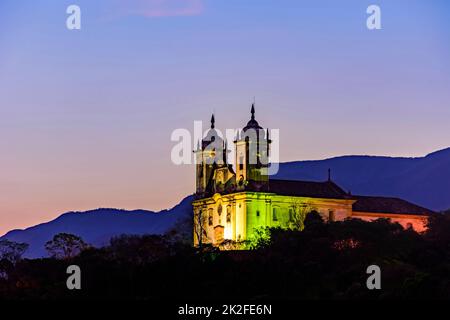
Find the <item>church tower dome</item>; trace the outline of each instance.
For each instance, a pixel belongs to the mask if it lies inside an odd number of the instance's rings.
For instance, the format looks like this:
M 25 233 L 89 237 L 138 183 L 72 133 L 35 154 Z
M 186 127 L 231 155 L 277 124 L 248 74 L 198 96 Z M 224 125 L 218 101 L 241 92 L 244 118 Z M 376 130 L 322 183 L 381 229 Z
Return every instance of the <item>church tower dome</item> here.
M 214 113 L 211 118 L 211 125 L 206 136 L 202 139 L 202 150 L 204 150 L 209 147 L 209 149 L 213 150 L 218 149 L 222 147 L 224 143 L 222 138 L 219 135 L 216 129 L 215 128 L 215 118 Z
M 251 118 L 243 129 L 244 133 L 245 132 L 250 129 L 258 130 L 263 129 L 256 120 L 255 117 L 255 105 L 253 102 L 251 109 Z

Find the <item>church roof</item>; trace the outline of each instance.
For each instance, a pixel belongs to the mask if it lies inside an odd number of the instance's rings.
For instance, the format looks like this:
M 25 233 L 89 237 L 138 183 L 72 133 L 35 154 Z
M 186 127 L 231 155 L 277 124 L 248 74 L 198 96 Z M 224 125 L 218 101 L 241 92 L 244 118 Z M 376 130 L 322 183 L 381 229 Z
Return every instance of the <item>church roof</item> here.
M 283 180 L 269 179 L 269 192 L 274 193 L 281 195 L 291 196 L 308 197 L 316 198 L 339 199 L 347 199 L 351 198 L 347 193 L 332 181 L 320 182 L 305 181 L 287 180 Z
M 353 211 L 359 212 L 376 213 L 406 214 L 413 215 L 422 215 L 427 216 L 435 213 L 432 210 L 422 207 L 399 198 L 372 196 L 358 196 L 350 195 L 332 181 L 321 182 L 286 180 L 281 180 L 269 179 L 269 192 L 281 195 L 317 198 L 334 199 L 351 199 L 356 201 L 353 205 Z
M 357 200 L 353 205 L 353 211 L 359 212 L 378 213 L 406 214 L 415 215 L 430 215 L 435 213 L 430 210 L 414 204 L 402 199 L 396 198 L 385 197 L 369 196 L 353 196 L 353 198 Z

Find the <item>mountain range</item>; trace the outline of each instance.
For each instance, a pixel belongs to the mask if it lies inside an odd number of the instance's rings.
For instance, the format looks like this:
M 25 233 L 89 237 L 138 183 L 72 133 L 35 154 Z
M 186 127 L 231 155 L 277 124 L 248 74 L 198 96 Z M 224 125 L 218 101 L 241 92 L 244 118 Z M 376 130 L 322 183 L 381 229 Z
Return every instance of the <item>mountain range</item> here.
M 155 212 L 144 210 L 135 210 L 131 211 L 120 209 L 107 209 L 103 208 L 82 212 L 68 212 L 49 222 L 41 224 L 22 230 L 13 230 L 1 237 L 13 241 L 23 243 L 28 243 L 29 247 L 24 256 L 28 258 L 38 258 L 47 256 L 45 248 L 45 243 L 53 238 L 54 235 L 63 232 L 78 235 L 87 243 L 94 246 L 99 247 L 107 245 L 112 237 L 127 234 L 139 235 L 148 234 L 163 234 L 170 231 L 178 224 L 191 217 L 192 208 L 191 210 L 192 195 L 184 199 L 177 205 L 171 209 Z
M 450 209 L 450 148 L 442 150 L 432 153 L 424 157 L 410 158 L 401 158 L 374 156 L 346 156 L 314 161 L 301 161 L 282 163 L 276 177 L 278 179 L 321 181 L 328 179 L 328 169 L 331 173 L 331 179 L 343 188 L 353 194 L 399 197 L 414 203 L 436 211 Z M 192 212 L 191 208 L 192 196 L 188 196 L 172 209 L 155 212 L 144 210 L 99 209 L 83 212 L 68 212 L 49 222 L 41 224 L 22 230 L 12 230 L 2 237 L 12 241 L 29 243 L 30 247 L 24 255 L 29 258 L 46 257 L 45 243 L 58 233 L 62 232 L 75 234 L 82 237 L 87 243 L 96 246 L 107 245 L 111 237 L 123 234 L 163 234 L 171 230 L 180 222 L 189 220 Z
M 398 197 L 436 211 L 442 211 L 450 208 L 450 147 L 430 154 L 424 157 L 410 158 L 401 158 L 374 156 L 345 156 L 316 161 L 303 161 L 284 163 L 280 165 L 280 169 L 276 176 L 277 179 L 322 181 L 327 179 L 329 168 L 331 172 L 331 179 L 347 191 L 353 194 Z

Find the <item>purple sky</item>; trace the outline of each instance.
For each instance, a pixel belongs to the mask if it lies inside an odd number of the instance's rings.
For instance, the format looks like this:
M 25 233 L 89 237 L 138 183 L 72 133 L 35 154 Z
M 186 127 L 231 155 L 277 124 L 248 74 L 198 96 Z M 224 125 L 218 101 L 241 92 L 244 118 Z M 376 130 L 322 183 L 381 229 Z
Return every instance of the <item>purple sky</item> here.
M 161 209 L 171 207 L 194 189 L 194 168 L 190 166 L 174 166 L 170 160 L 171 132 L 177 128 L 193 129 L 193 120 L 208 121 L 212 112 L 216 113 L 216 126 L 223 129 L 244 126 L 249 117 L 250 105 L 256 95 L 256 118 L 265 127 L 281 129 L 281 161 L 317 159 L 346 154 L 420 156 L 450 145 L 450 4 L 443 0 L 351 1 L 243 0 L 81 0 L 61 1 L 1 0 L 0 9 L 0 234 L 14 228 L 22 228 L 51 219 L 68 210 L 83 210 L 102 207 Z M 65 28 L 66 9 L 69 4 L 78 4 L 82 11 L 82 31 L 70 31 Z M 369 31 L 366 27 L 366 8 L 371 4 L 379 4 L 382 10 L 382 31 Z

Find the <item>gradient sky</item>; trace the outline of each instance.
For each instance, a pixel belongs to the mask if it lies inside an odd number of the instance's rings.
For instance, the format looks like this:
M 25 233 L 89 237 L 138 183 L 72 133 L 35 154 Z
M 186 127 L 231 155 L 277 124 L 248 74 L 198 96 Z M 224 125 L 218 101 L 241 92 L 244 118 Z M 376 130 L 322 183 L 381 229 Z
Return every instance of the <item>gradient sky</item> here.
M 262 0 L 254 1 L 232 0 L 0 0 L 0 235 L 13 228 L 22 228 L 49 220 L 66 211 L 103 207 L 159 209 L 173 206 L 194 189 L 194 167 L 176 166 L 170 162 L 171 132 L 177 128 L 193 129 L 193 120 L 208 120 L 214 110 L 218 128 L 237 128 L 248 121 L 250 104 L 256 95 L 256 117 L 263 126 L 281 129 L 281 161 L 317 159 L 346 154 L 364 154 L 402 156 L 420 156 L 450 145 L 450 3 L 445 0 L 348 0 L 336 1 Z M 82 11 L 82 31 L 70 31 L 65 28 L 66 9 L 69 4 L 78 4 Z M 381 5 L 383 31 L 369 31 L 366 27 L 366 8 L 371 4 Z

